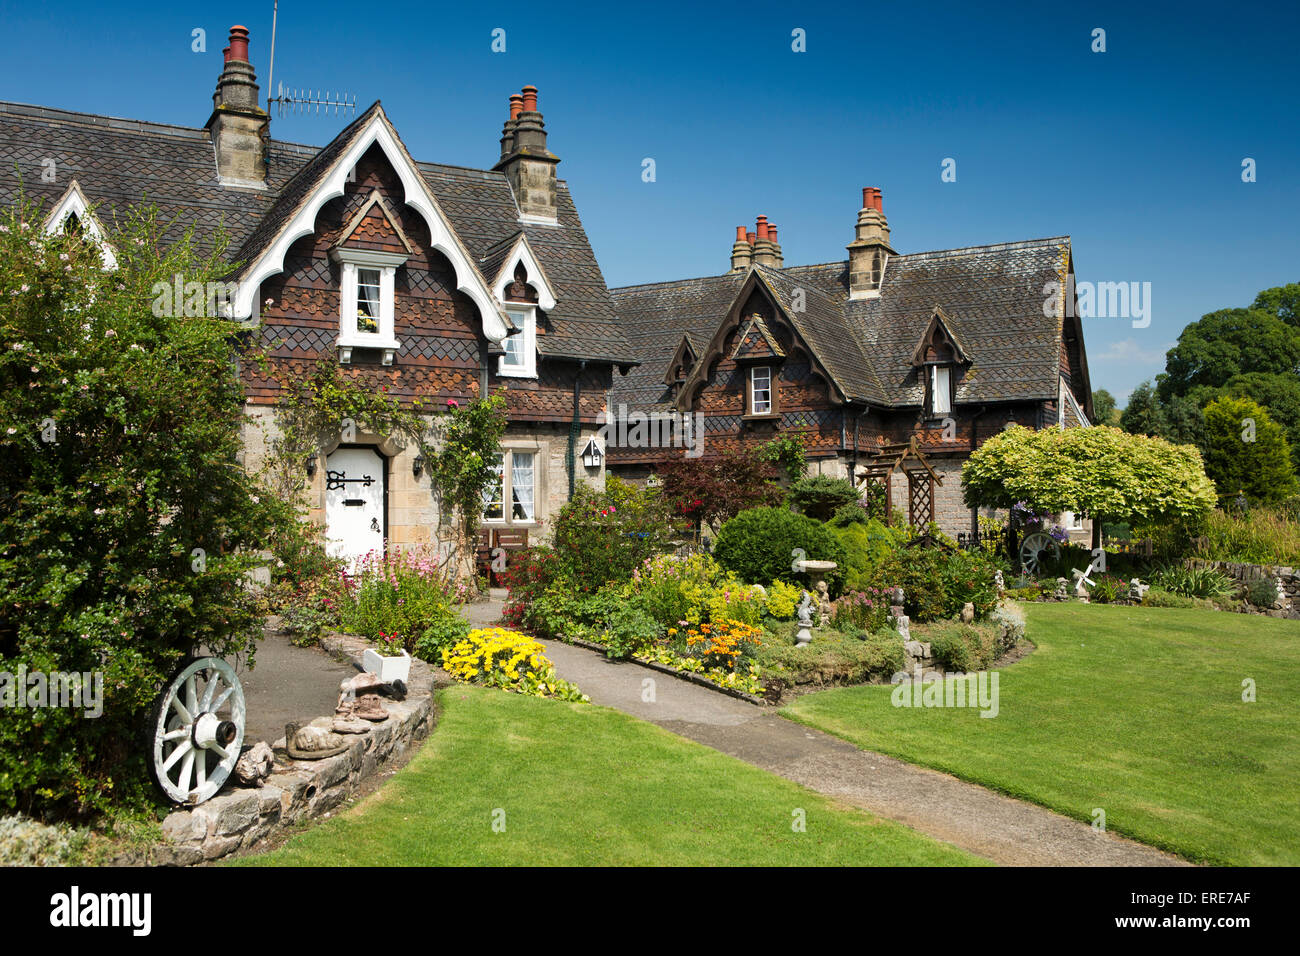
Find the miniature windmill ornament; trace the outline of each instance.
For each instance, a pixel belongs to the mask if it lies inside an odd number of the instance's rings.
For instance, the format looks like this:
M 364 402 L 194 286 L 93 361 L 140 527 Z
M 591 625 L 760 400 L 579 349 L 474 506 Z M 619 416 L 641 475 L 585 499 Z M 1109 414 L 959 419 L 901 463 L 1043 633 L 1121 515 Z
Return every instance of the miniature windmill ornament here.
M 1086 569 L 1074 569 L 1072 572 L 1076 580 L 1075 589 L 1075 596 L 1081 600 L 1088 601 L 1088 594 L 1087 587 L 1095 587 L 1095 582 L 1091 579 L 1090 575 L 1093 569 L 1090 564 Z

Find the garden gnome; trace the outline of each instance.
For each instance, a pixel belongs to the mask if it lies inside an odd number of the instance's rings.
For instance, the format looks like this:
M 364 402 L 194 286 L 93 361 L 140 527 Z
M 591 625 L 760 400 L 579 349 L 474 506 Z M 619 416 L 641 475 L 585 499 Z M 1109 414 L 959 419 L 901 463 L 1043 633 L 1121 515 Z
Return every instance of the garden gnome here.
M 816 586 L 818 594 L 818 601 L 819 627 L 824 628 L 828 626 L 831 615 L 831 602 L 829 598 L 827 583 L 823 580 L 819 580 Z
M 1068 600 L 1068 581 L 1063 577 L 1056 579 L 1056 586 L 1054 594 L 1054 599 L 1058 601 L 1064 601 Z
M 810 643 L 812 638 L 811 632 L 812 622 L 812 599 L 810 593 L 805 590 L 801 601 L 798 607 L 798 616 L 799 630 L 796 636 L 796 646 L 804 646 Z

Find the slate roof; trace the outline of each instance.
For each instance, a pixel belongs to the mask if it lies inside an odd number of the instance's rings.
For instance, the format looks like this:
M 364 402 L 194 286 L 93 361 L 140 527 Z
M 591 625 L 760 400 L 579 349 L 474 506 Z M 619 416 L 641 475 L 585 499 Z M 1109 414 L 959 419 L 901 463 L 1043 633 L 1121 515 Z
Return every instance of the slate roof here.
M 156 204 L 163 219 L 172 223 L 164 235 L 173 242 L 194 224 L 196 246 L 209 250 L 219 229 L 224 229 L 230 241 L 226 257 L 246 260 L 268 246 L 277 232 L 325 176 L 331 160 L 341 154 L 379 105 L 377 101 L 323 148 L 270 140 L 267 190 L 223 188 L 218 183 L 212 142 L 207 130 L 136 121 L 0 101 L 0 203 L 11 206 L 22 192 L 48 210 L 61 198 L 73 180 L 77 180 L 107 232 L 141 201 Z M 419 169 L 468 252 L 479 263 L 502 240 L 523 231 L 555 291 L 558 306 L 547 315 L 547 332 L 536 337 L 540 355 L 634 364 L 638 354 L 622 334 L 611 298 L 565 181 L 557 186 L 558 225 L 521 223 L 510 184 L 504 173 L 419 162 Z M 42 182 L 42 160 L 55 160 L 56 182 Z
M 1063 331 L 1062 319 L 1043 315 L 1045 284 L 1064 280 L 1071 258 L 1069 236 L 894 256 L 888 259 L 878 298 L 848 299 L 848 261 L 778 269 L 753 266 L 801 337 L 847 399 L 888 407 L 921 405 L 924 387 L 912 364 L 913 352 L 939 306 L 970 361 L 956 381 L 956 401 L 964 403 L 1057 399 Z M 702 345 L 712 338 L 749 273 L 611 289 L 628 340 L 639 350 L 643 366 L 614 382 L 613 402 L 668 407 L 662 376 L 683 332 Z M 801 289 L 805 311 L 793 309 L 794 297 Z

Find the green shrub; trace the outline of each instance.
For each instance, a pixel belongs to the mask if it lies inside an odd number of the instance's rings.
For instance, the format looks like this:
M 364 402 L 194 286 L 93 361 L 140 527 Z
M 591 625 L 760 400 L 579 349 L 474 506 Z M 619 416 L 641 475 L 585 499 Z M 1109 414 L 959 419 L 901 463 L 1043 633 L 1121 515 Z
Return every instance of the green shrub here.
M 1182 536 L 1185 542 L 1198 544 L 1195 554 L 1206 559 L 1293 566 L 1300 564 L 1300 519 L 1295 506 L 1284 503 L 1275 508 L 1255 507 L 1242 514 L 1219 511 L 1212 512 L 1203 525 Z
M 842 508 L 849 506 L 861 508 L 859 491 L 847 479 L 821 475 L 813 475 L 800 478 L 793 483 L 788 493 L 787 501 L 804 514 L 819 521 L 827 521 Z
M 1094 585 L 1089 591 L 1090 600 L 1096 603 L 1107 604 L 1119 602 L 1128 596 L 1128 584 L 1124 580 L 1112 576 L 1105 575 L 1094 578 Z
M 1030 602 L 1037 601 L 1042 597 L 1044 590 L 1043 586 L 1037 582 L 1032 582 L 1023 587 L 1007 589 L 1004 594 L 1005 598 L 1015 601 L 1024 602 Z
M 646 559 L 668 550 L 674 533 L 665 504 L 653 489 L 644 490 L 609 475 L 604 490 L 599 492 L 585 482 L 579 483 L 573 497 L 563 507 L 555 520 L 553 546 L 560 572 L 580 592 L 593 593 L 608 584 L 627 582 Z
M 1195 600 L 1191 598 L 1169 592 L 1153 586 L 1147 591 L 1142 600 L 1142 606 L 1160 608 L 1191 608 L 1196 606 Z
M 870 519 L 864 522 L 847 524 L 835 528 L 835 532 L 845 550 L 845 589 L 850 590 L 863 590 L 873 585 L 877 578 L 876 571 L 888 556 L 899 549 L 908 539 L 907 529 L 886 525 L 878 519 Z
M 0 817 L 0 866 L 63 866 L 75 864 L 89 842 L 89 834 L 86 830 L 49 826 L 25 817 L 15 815 Z
M 770 616 L 779 620 L 788 620 L 794 617 L 802 594 L 801 589 L 795 586 L 782 581 L 773 581 L 767 590 L 765 601 L 765 609 Z
M 687 557 L 663 555 L 648 559 L 632 574 L 632 585 L 652 616 L 664 627 L 671 627 L 682 621 L 699 621 L 703 619 L 705 606 L 715 584 L 722 576 L 722 570 L 711 556 L 700 554 Z
M 1002 641 L 1002 627 L 993 623 L 965 624 L 954 622 L 943 622 L 926 629 L 919 639 L 930 642 L 932 655 L 936 663 L 948 672 L 967 672 L 987 669 L 997 657 Z
M 1231 597 L 1235 591 L 1235 586 L 1230 578 L 1211 568 L 1190 568 L 1183 565 L 1166 565 L 1157 569 L 1152 575 L 1152 586 L 1182 596 L 1194 598 L 1211 599 Z
M 604 622 L 605 628 L 601 640 L 606 646 L 607 657 L 625 659 L 653 644 L 663 634 L 663 629 L 639 601 L 625 600 L 617 603 L 607 615 Z
M 772 630 L 772 636 L 756 652 L 756 658 L 768 675 L 778 675 L 791 684 L 851 684 L 886 678 L 906 667 L 906 658 L 901 639 L 892 632 L 859 637 L 831 630 L 815 629 L 811 644 L 802 647 L 794 646 L 796 624 L 790 622 Z
M 351 582 L 350 597 L 341 610 L 342 624 L 348 632 L 377 640 L 384 638 L 395 641 L 405 650 L 412 651 L 429 626 L 455 613 L 454 609 L 467 595 L 465 589 L 451 580 L 449 566 L 433 555 L 419 550 L 405 551 L 394 550 L 381 555 L 372 552 L 364 558 Z
M 228 658 L 250 653 L 262 633 L 263 607 L 244 576 L 295 517 L 288 503 L 264 491 L 239 465 L 245 396 L 235 372 L 237 355 L 230 322 L 217 317 L 173 316 L 149 306 L 158 300 L 155 282 L 171 288 L 175 273 L 196 284 L 224 277 L 222 241 L 203 258 L 193 251 L 191 234 L 163 243 L 168 225 L 142 207 L 119 219 L 112 237 L 118 269 L 105 272 L 98 249 L 77 234 L 48 235 L 39 227 L 48 212 L 21 201 L 0 215 L 0 472 L 0 672 L 102 674 L 102 716 L 90 720 L 75 708 L 6 708 L 0 718 L 0 813 L 18 809 L 40 816 L 87 815 L 121 804 L 143 806 L 152 800 L 141 729 L 164 681 L 186 656 L 198 650 Z
M 839 566 L 825 576 L 832 597 L 840 592 L 843 579 L 844 550 L 837 536 L 822 523 L 784 508 L 763 507 L 742 511 L 723 525 L 716 542 L 714 556 L 725 569 L 733 571 L 745 582 L 780 580 L 808 587 L 809 578 L 794 569 L 792 563 L 801 556 L 811 560 L 835 561 Z
M 985 618 L 997 602 L 994 574 L 1002 565 L 983 553 L 936 547 L 902 548 L 890 554 L 877 570 L 875 578 L 877 586 L 885 589 L 900 585 L 904 590 L 904 605 L 908 616 L 919 623 L 940 620 L 959 615 L 965 602 L 973 603 L 977 619 Z
M 452 648 L 467 637 L 472 626 L 454 610 L 448 609 L 427 622 L 422 633 L 416 641 L 411 653 L 422 660 L 437 664 L 441 664 L 441 652 L 445 649 Z
M 1250 604 L 1262 608 L 1270 608 L 1278 599 L 1278 590 L 1276 582 L 1272 578 L 1261 577 L 1252 580 L 1246 585 L 1245 598 Z
M 859 503 L 844 504 L 836 509 L 829 522 L 834 528 L 841 528 L 855 524 L 865 524 L 872 519 L 865 506 Z

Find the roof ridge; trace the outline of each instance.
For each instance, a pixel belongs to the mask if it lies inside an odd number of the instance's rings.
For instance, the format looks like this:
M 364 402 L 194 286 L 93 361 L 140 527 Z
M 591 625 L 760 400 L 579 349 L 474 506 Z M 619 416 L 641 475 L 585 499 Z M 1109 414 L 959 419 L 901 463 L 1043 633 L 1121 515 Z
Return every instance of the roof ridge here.
M 691 277 L 680 279 L 669 280 L 616 287 L 608 287 L 611 295 L 617 292 L 652 288 L 656 286 L 675 285 L 700 281 L 743 277 L 738 273 L 727 272 L 719 275 Z
M 1007 251 L 1034 247 L 1071 240 L 1068 235 L 977 245 L 930 251 L 898 254 L 891 258 L 912 259 L 919 259 L 935 257 L 957 256 L 963 254 L 972 254 L 978 252 Z

